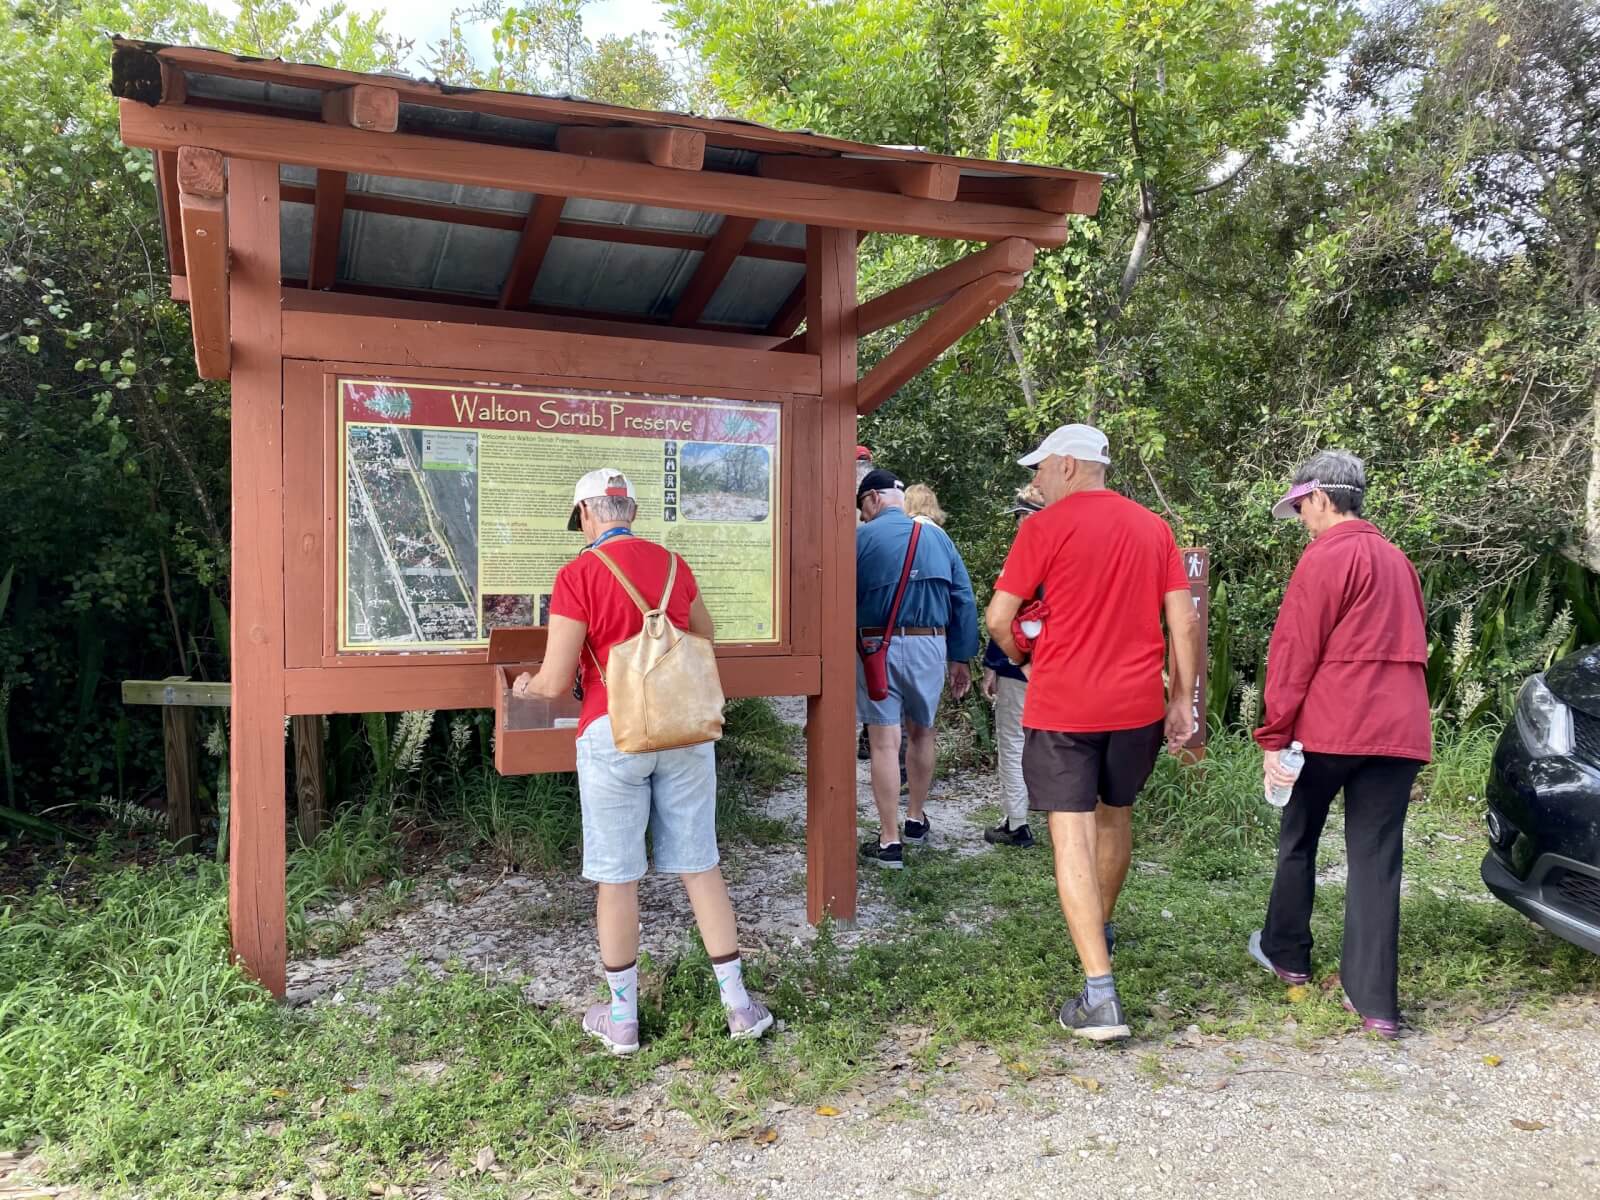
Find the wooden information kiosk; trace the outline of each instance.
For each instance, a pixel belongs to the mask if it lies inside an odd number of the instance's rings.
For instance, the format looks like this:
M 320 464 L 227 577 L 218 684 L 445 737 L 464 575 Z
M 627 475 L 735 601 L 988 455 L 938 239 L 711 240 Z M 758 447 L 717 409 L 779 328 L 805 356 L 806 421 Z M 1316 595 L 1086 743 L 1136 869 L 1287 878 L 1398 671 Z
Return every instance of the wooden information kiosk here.
M 1038 248 L 1062 244 L 1072 215 L 1096 212 L 1102 179 L 1094 174 L 882 148 L 751 124 L 461 88 L 118 40 L 112 68 L 124 142 L 153 151 L 174 296 L 190 303 L 199 374 L 232 386 L 232 524 L 231 929 L 236 956 L 279 996 L 285 971 L 285 717 L 346 712 L 495 708 L 497 766 L 508 774 L 573 768 L 571 713 L 518 713 L 505 691 L 513 667 L 536 658 L 553 567 L 582 546 L 564 527 L 573 482 L 593 466 L 620 465 L 641 489 L 641 530 L 684 551 L 705 583 L 727 695 L 808 696 L 808 915 L 855 916 L 854 455 L 856 424 L 1014 292 Z M 987 244 L 950 265 L 862 304 L 856 297 L 857 244 L 874 231 Z M 857 337 L 929 312 L 867 375 L 857 378 Z

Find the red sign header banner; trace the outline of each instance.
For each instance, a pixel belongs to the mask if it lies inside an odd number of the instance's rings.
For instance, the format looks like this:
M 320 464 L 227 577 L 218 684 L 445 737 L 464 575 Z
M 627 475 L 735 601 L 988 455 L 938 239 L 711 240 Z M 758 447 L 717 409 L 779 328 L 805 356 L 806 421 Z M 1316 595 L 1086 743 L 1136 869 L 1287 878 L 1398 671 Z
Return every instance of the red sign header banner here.
M 722 399 L 702 406 L 682 398 L 555 389 L 531 390 L 404 382 L 343 380 L 343 414 L 345 421 L 431 427 L 561 433 L 727 443 L 772 444 L 778 439 L 779 408 Z

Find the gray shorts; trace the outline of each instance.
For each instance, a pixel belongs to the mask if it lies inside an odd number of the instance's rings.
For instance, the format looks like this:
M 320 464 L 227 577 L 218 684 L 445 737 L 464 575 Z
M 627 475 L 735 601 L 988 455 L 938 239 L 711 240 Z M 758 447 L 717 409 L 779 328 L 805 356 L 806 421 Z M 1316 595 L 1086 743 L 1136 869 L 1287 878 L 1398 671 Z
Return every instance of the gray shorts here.
M 595 720 L 577 739 L 577 767 L 582 813 L 584 878 L 597 883 L 620 884 L 639 880 L 647 871 L 645 832 L 650 831 L 657 872 L 676 874 L 694 874 L 720 865 L 716 833 L 716 772 L 714 743 L 649 753 L 627 754 L 615 749 L 608 715 Z
M 857 718 L 862 724 L 898 726 L 908 721 L 919 726 L 932 728 L 946 679 L 947 668 L 945 636 L 895 636 L 890 643 L 888 655 L 889 696 L 881 701 L 873 701 L 867 693 L 863 665 L 857 655 Z M 879 644 L 877 639 L 865 639 L 865 646 L 870 652 Z

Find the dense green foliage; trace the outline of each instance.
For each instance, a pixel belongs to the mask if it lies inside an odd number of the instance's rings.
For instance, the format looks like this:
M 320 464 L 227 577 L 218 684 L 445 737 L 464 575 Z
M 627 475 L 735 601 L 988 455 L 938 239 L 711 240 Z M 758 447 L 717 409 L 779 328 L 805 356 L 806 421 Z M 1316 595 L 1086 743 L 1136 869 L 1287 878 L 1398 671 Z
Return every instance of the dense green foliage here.
M 1097 421 L 1113 437 L 1117 485 L 1170 516 L 1184 541 L 1211 545 L 1216 565 L 1213 696 L 1231 711 L 1261 670 L 1263 643 L 1300 537 L 1264 512 L 1295 462 L 1316 445 L 1341 444 L 1369 458 L 1372 515 L 1422 567 L 1436 638 L 1430 677 L 1443 717 L 1501 712 L 1518 677 L 1569 645 L 1600 638 L 1600 602 L 1589 566 L 1600 552 L 1583 524 L 1600 365 L 1596 106 L 1600 106 L 1600 15 L 1582 0 L 1403 0 L 1358 8 L 1344 0 L 946 0 L 850 0 L 802 6 L 770 0 L 676 0 L 667 7 L 686 57 L 674 61 L 647 37 L 588 39 L 579 0 L 489 1 L 459 12 L 440 44 L 417 48 L 376 17 L 250 0 L 225 19 L 194 0 L 0 0 L 0 510 L 6 514 L 0 573 L 12 581 L 0 615 L 0 764 L 11 805 L 32 812 L 145 796 L 159 786 L 158 721 L 118 705 L 118 680 L 174 674 L 227 677 L 227 391 L 194 379 L 185 309 L 168 301 L 148 157 L 118 142 L 104 30 L 368 69 L 410 62 L 451 81 L 719 111 L 861 138 L 1109 171 L 1100 215 L 1076 221 L 1068 245 L 1046 253 L 1002 312 L 910 384 L 862 428 L 884 463 L 939 490 L 980 587 L 994 575 L 1010 535 L 1002 504 L 1023 476 L 1010 462 L 1041 430 L 1069 418 Z M 944 250 L 904 238 L 872 237 L 862 250 L 864 296 L 927 270 Z M 330 726 L 338 785 L 351 795 L 393 732 L 341 718 Z M 473 58 L 464 30 L 488 23 L 489 54 Z M 864 363 L 882 354 L 902 331 L 889 329 L 863 347 Z

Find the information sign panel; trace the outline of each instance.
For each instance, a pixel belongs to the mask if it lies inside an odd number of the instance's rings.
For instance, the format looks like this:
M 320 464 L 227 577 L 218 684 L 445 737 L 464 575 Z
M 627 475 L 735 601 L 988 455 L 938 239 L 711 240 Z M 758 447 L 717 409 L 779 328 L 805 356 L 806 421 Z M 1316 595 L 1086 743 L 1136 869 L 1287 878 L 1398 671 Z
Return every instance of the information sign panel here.
M 780 640 L 779 527 L 781 409 L 773 403 L 562 389 L 526 390 L 399 380 L 339 379 L 338 386 L 339 510 L 337 646 L 341 652 L 442 651 L 483 647 L 493 627 L 546 624 L 555 575 L 583 546 L 582 534 L 566 529 L 575 481 L 592 468 L 618 467 L 635 486 L 639 507 L 636 531 L 679 552 L 691 564 L 722 643 L 775 643 Z

